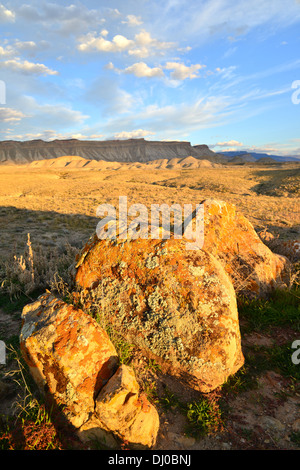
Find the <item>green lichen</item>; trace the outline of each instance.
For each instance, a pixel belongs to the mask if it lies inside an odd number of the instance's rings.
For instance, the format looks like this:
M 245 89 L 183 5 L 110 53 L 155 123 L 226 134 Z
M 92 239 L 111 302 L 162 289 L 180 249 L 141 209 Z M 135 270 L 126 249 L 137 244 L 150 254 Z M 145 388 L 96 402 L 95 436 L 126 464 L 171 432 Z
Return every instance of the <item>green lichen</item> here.
M 148 269 L 153 269 L 159 266 L 159 260 L 158 256 L 152 256 L 154 257 L 149 256 L 151 257 L 147 258 L 145 265 Z

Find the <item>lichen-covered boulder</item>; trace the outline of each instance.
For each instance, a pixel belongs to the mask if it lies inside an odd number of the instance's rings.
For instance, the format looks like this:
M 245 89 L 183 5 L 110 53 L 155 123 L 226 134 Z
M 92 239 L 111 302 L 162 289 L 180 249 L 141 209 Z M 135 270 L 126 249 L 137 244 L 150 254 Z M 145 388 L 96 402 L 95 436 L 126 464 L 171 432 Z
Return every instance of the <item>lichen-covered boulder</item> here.
M 75 280 L 77 287 L 81 292 L 81 299 L 87 306 L 96 305 L 99 315 L 126 338 L 143 350 L 144 354 L 156 359 L 165 371 L 183 380 L 195 389 L 205 392 L 209 392 L 225 382 L 228 376 L 236 372 L 243 364 L 238 316 L 235 293 L 230 279 L 219 262 L 212 255 L 201 250 L 187 251 L 185 240 L 173 239 L 160 240 L 156 239 L 100 240 L 95 235 L 85 247 L 77 263 Z
M 23 323 L 20 335 L 21 350 L 33 377 L 42 392 L 56 405 L 61 405 L 62 412 L 69 423 L 74 426 L 80 439 L 84 442 L 96 439 L 109 448 L 119 449 L 122 440 L 132 447 L 149 448 L 155 444 L 159 427 L 159 419 L 157 411 L 139 391 L 139 387 L 133 370 L 125 366 L 119 366 L 119 360 L 116 351 L 107 334 L 92 317 L 81 310 L 58 299 L 47 292 L 34 302 L 24 307 L 22 314 Z
M 81 310 L 67 304 L 47 293 L 39 297 L 35 302 L 25 306 L 22 313 L 23 326 L 20 335 L 21 351 L 40 390 L 53 398 L 56 404 L 61 404 L 64 414 L 70 423 L 76 427 L 80 426 L 87 420 L 90 413 L 94 411 L 95 399 L 101 389 L 118 368 L 118 357 L 116 351 L 107 334 L 98 324 L 95 320 Z
M 250 222 L 237 210 L 235 205 L 220 201 L 208 199 L 204 203 L 204 242 L 203 249 L 216 257 L 222 264 L 232 280 L 236 291 L 237 292 L 252 296 L 263 296 L 268 293 L 274 288 L 286 286 L 289 281 L 288 273 L 290 264 L 286 257 L 273 253 L 262 241 Z

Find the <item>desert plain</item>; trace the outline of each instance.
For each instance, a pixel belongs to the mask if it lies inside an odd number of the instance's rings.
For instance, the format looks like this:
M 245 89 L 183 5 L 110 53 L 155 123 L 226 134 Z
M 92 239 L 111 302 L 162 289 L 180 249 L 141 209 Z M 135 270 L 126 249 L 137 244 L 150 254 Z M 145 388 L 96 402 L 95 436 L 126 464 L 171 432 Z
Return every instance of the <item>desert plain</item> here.
M 107 203 L 117 207 L 120 196 L 127 196 L 129 205 L 137 203 L 143 204 L 150 210 L 151 204 L 197 204 L 208 197 L 235 204 L 238 210 L 246 216 L 258 233 L 271 234 L 272 240 L 299 240 L 300 218 L 299 196 L 300 188 L 300 164 L 292 162 L 267 165 L 257 164 L 225 165 L 200 162 L 193 158 L 154 161 L 147 163 L 112 163 L 98 162 L 93 165 L 86 165 L 82 158 L 70 157 L 56 158 L 56 163 L 45 161 L 21 165 L 2 165 L 0 170 L 0 252 L 2 289 L 7 286 L 6 274 L 10 263 L 20 260 L 28 247 L 28 233 L 30 238 L 30 248 L 45 257 L 50 256 L 52 265 L 68 252 L 75 255 L 95 231 L 98 220 L 96 213 L 98 205 Z M 172 383 L 161 380 L 159 367 L 148 361 L 136 351 L 131 360 L 143 389 L 159 408 L 161 423 L 157 449 L 193 450 L 208 449 L 297 449 L 299 445 L 300 428 L 299 413 L 299 384 L 282 374 L 281 369 L 272 365 L 259 368 L 254 363 L 268 357 L 267 350 L 290 343 L 299 337 L 299 324 L 286 327 L 250 328 L 246 317 L 241 316 L 242 346 L 247 360 L 238 380 L 244 383 L 243 374 L 255 379 L 256 387 L 241 387 L 241 391 L 227 393 L 226 388 L 213 392 L 208 399 L 215 413 L 215 424 L 208 433 L 198 434 L 186 426 L 192 421 L 195 410 L 191 407 L 189 415 L 182 412 L 182 403 L 196 403 L 200 396 L 186 391 L 172 388 Z M 20 309 L 12 295 L 10 308 L 4 303 L 1 308 L 0 333 L 6 341 L 18 335 L 20 328 Z M 2 399 L 0 414 L 16 415 L 16 402 L 20 392 L 13 389 L 7 399 Z M 13 384 L 5 377 L 4 367 L 0 366 L 1 379 L 10 388 Z M 226 419 L 221 419 L 220 400 L 225 404 Z M 57 437 L 53 448 L 63 446 Z M 25 295 L 31 300 L 34 293 L 28 291 Z M 296 299 L 295 309 L 300 307 Z M 81 445 L 75 442 L 74 447 Z

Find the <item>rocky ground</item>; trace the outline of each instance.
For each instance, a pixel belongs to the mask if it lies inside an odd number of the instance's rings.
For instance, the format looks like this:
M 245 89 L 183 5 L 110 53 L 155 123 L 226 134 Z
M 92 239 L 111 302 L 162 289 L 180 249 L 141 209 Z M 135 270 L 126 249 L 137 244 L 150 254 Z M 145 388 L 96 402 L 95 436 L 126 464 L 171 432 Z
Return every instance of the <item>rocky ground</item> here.
M 157 408 L 160 418 L 160 429 L 155 449 L 162 450 L 300 450 L 300 416 L 299 412 L 300 398 L 299 385 L 274 370 L 252 371 L 251 379 L 256 386 L 233 387 L 228 391 L 222 387 L 205 396 L 222 411 L 215 430 L 203 435 L 191 427 L 183 408 L 184 403 L 197 402 L 202 394 L 188 389 L 161 372 L 157 364 L 150 362 L 136 350 L 131 365 L 134 369 L 140 385 Z M 9 361 L 8 366 L 0 365 L 0 409 L 2 433 L 5 428 L 6 418 L 17 416 L 20 411 L 20 403 L 25 395 L 24 384 L 18 375 L 6 376 L 10 372 L 19 368 L 16 361 Z M 242 336 L 242 346 L 247 364 L 251 354 L 261 347 L 267 348 L 294 341 L 296 332 L 292 329 L 279 328 L 271 334 L 251 333 Z M 15 338 L 19 335 L 21 326 L 20 311 L 8 314 L 0 310 L 0 325 L 1 337 Z M 68 444 L 71 448 L 84 449 L 75 436 L 68 436 Z M 244 378 L 242 373 L 239 380 L 247 382 L 248 378 Z

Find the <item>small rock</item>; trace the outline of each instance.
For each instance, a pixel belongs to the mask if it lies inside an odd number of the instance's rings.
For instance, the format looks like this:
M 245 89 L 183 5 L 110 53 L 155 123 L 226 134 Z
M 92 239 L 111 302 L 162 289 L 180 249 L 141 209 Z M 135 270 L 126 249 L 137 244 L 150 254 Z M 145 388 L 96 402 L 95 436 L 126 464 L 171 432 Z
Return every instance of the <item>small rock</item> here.
M 195 443 L 196 442 L 195 438 L 186 436 L 178 436 L 176 439 L 183 447 L 188 449 L 192 447 Z
M 264 416 L 260 418 L 259 421 L 260 426 L 261 426 L 269 431 L 274 430 L 278 432 L 283 431 L 285 428 L 285 426 L 277 419 L 273 417 L 269 416 Z
M 155 444 L 159 426 L 159 419 L 157 411 L 150 403 L 145 395 L 139 393 L 139 386 L 136 380 L 134 372 L 131 368 L 125 365 L 121 365 L 117 371 L 100 392 L 96 399 L 95 413 L 98 419 L 103 423 L 105 428 L 111 430 L 115 435 L 135 448 L 151 447 Z

